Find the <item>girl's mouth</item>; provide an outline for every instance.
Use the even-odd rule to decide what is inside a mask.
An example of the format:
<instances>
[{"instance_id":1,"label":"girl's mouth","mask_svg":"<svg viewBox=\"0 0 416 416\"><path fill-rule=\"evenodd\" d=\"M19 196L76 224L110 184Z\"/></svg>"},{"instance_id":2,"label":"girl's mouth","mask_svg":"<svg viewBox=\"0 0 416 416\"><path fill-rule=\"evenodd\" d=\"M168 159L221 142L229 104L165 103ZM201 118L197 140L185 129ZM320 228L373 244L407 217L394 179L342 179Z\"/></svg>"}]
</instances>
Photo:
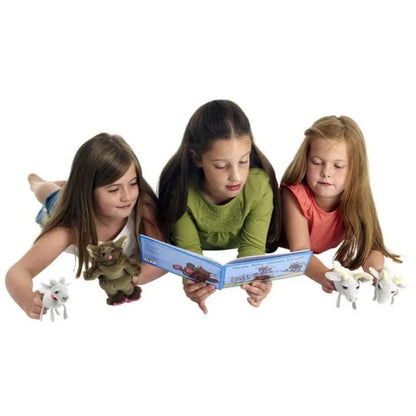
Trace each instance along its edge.
<instances>
[{"instance_id":1,"label":"girl's mouth","mask_svg":"<svg viewBox=\"0 0 416 416\"><path fill-rule=\"evenodd\" d=\"M231 191L239 191L241 188L241 184L237 184L239 185L233 185L227 186L227 189Z\"/></svg>"}]
</instances>

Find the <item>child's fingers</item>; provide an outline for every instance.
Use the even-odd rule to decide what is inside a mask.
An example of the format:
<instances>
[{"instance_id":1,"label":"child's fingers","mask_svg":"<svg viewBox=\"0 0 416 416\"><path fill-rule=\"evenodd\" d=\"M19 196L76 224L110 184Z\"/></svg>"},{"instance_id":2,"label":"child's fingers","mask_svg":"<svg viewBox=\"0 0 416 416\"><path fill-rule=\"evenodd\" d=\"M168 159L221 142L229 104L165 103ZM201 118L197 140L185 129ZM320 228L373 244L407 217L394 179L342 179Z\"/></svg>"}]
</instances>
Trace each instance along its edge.
<instances>
[{"instance_id":1,"label":"child's fingers","mask_svg":"<svg viewBox=\"0 0 416 416\"><path fill-rule=\"evenodd\" d=\"M270 292L272 284L272 282L253 281L251 284L245 284L241 286L248 294L259 295L264 295Z\"/></svg>"},{"instance_id":2,"label":"child's fingers","mask_svg":"<svg viewBox=\"0 0 416 416\"><path fill-rule=\"evenodd\" d=\"M330 280L325 277L324 278L322 284L322 288L324 292L328 293L332 293L335 289L336 290L334 283Z\"/></svg>"},{"instance_id":3,"label":"child's fingers","mask_svg":"<svg viewBox=\"0 0 416 416\"><path fill-rule=\"evenodd\" d=\"M260 306L261 303L270 291L273 282L267 282L255 281L248 285L246 284L241 286L243 290L246 290L246 293L250 296L246 299L252 306L256 307Z\"/></svg>"},{"instance_id":4,"label":"child's fingers","mask_svg":"<svg viewBox=\"0 0 416 416\"><path fill-rule=\"evenodd\" d=\"M140 277L138 276L132 276L131 278L132 284L136 286L139 285L140 279L139 281Z\"/></svg>"},{"instance_id":5,"label":"child's fingers","mask_svg":"<svg viewBox=\"0 0 416 416\"><path fill-rule=\"evenodd\" d=\"M195 292L193 292L193 297L195 297L197 302L199 301L203 301L213 293L215 292L215 288L214 287L210 285L205 285L207 286L200 289Z\"/></svg>"},{"instance_id":6,"label":"child's fingers","mask_svg":"<svg viewBox=\"0 0 416 416\"><path fill-rule=\"evenodd\" d=\"M248 297L247 300L250 305L254 307L259 307L261 303L261 300L256 300L251 297Z\"/></svg>"},{"instance_id":7,"label":"child's fingers","mask_svg":"<svg viewBox=\"0 0 416 416\"><path fill-rule=\"evenodd\" d=\"M208 311L205 305L205 299L209 297L213 293L217 290L212 285L208 285L200 282L196 283L192 282L188 283L185 282L183 287L186 294L192 301L196 302L204 313L207 313Z\"/></svg>"},{"instance_id":8,"label":"child's fingers","mask_svg":"<svg viewBox=\"0 0 416 416\"><path fill-rule=\"evenodd\" d=\"M195 282L187 280L187 281L184 282L183 287L186 293L193 293L208 286L206 283L202 282Z\"/></svg>"},{"instance_id":9,"label":"child's fingers","mask_svg":"<svg viewBox=\"0 0 416 416\"><path fill-rule=\"evenodd\" d=\"M42 308L43 303L42 302L42 296L39 291L34 291L36 292L33 292L32 300L28 313L27 313L29 317L35 319L39 319ZM44 313L46 313L46 309L45 308Z\"/></svg>"},{"instance_id":10,"label":"child's fingers","mask_svg":"<svg viewBox=\"0 0 416 416\"><path fill-rule=\"evenodd\" d=\"M207 314L208 312L208 310L205 304L205 301L200 301L202 302L198 302L198 303L199 308L204 312L202 313Z\"/></svg>"}]
</instances>

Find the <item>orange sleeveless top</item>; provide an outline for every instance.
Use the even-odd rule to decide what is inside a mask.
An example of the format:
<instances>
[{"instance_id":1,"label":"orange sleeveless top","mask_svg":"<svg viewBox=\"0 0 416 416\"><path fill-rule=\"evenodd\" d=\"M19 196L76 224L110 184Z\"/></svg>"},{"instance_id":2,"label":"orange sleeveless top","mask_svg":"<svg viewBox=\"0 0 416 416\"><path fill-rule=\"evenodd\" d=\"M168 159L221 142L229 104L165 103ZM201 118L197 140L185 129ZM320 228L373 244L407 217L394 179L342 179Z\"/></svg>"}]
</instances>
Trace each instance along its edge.
<instances>
[{"instance_id":1,"label":"orange sleeveless top","mask_svg":"<svg viewBox=\"0 0 416 416\"><path fill-rule=\"evenodd\" d=\"M329 212L323 211L317 204L309 187L303 183L296 185L281 185L290 190L296 199L303 215L308 220L310 242L312 251L318 254L327 250L338 246L345 237L345 230L343 221L340 212L339 207L333 211Z\"/></svg>"}]
</instances>

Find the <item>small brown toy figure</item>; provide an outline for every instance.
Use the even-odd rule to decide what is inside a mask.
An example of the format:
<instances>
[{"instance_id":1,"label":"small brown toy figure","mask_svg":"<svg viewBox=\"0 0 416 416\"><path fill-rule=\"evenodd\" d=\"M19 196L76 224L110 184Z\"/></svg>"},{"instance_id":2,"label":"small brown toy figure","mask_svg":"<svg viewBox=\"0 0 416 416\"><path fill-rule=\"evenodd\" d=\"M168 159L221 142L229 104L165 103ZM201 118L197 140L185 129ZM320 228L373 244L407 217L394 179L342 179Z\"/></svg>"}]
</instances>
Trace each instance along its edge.
<instances>
[{"instance_id":1,"label":"small brown toy figure","mask_svg":"<svg viewBox=\"0 0 416 416\"><path fill-rule=\"evenodd\" d=\"M123 248L127 238L125 235L115 242L111 241L104 242L96 246L89 244L87 249L92 259L92 265L84 273L85 280L92 280L98 277L100 286L108 295L107 304L112 305L116 305L137 300L141 297L141 288L133 285L131 281L131 277L140 274L141 268L140 264L123 253Z\"/></svg>"}]
</instances>

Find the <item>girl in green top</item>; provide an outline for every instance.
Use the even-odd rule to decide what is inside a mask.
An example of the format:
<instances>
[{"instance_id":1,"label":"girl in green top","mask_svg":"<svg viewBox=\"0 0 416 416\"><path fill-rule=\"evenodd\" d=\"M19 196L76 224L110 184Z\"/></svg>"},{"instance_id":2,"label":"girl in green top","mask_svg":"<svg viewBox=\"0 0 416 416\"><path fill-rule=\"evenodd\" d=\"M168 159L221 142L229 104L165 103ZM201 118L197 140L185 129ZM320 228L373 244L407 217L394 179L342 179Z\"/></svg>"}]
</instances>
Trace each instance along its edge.
<instances>
[{"instance_id":1,"label":"girl in green top","mask_svg":"<svg viewBox=\"0 0 416 416\"><path fill-rule=\"evenodd\" d=\"M186 128L181 145L162 171L159 184L159 202L158 217L165 237L179 247L199 253L203 250L212 250L238 248L238 257L262 254L275 251L280 231L280 205L277 182L274 171L270 163L254 144L250 124L246 116L239 106L228 100L214 100L200 107L192 116ZM204 300L215 291L214 286L185 280L184 289L188 297L197 303L204 313L208 313ZM271 282L256 281L242 286L249 296L247 301L253 306L258 306L271 289Z\"/></svg>"}]
</instances>

